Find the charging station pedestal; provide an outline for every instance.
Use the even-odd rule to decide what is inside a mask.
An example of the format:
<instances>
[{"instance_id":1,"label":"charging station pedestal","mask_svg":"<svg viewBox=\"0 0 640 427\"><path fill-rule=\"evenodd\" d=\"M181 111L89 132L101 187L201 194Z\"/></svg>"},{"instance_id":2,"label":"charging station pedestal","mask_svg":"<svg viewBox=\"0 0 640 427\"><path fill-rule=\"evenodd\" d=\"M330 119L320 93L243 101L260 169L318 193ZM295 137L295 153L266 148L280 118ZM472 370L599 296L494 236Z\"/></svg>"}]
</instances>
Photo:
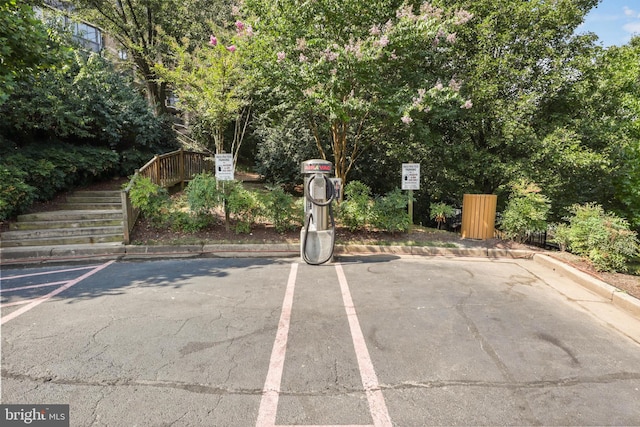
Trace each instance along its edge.
<instances>
[{"instance_id":1,"label":"charging station pedestal","mask_svg":"<svg viewBox=\"0 0 640 427\"><path fill-rule=\"evenodd\" d=\"M333 171L333 166L331 162L319 159L312 159L301 163L301 171L304 177L305 221L300 234L300 249L301 257L307 264L318 265L332 261L335 241L335 223L332 208L333 201L337 199L336 186L339 190L339 180L337 185L335 179L329 177Z\"/></svg>"}]
</instances>

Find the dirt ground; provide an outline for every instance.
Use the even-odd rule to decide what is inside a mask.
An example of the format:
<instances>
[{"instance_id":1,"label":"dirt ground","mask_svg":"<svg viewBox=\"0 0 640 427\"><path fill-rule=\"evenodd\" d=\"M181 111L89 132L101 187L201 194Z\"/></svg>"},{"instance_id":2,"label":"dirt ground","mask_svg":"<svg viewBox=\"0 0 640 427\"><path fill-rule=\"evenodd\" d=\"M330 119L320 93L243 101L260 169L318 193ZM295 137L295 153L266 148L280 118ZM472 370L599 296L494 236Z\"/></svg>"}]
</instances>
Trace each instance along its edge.
<instances>
[{"instance_id":1,"label":"dirt ground","mask_svg":"<svg viewBox=\"0 0 640 427\"><path fill-rule=\"evenodd\" d=\"M461 247L479 247L534 250L546 253L636 297L640 299L640 276L619 273L597 272L587 260L575 255L565 252L551 251L506 240L497 239L483 240L462 239L459 233L455 233L433 229L417 227L409 233L392 233L369 231L350 232L349 230L338 227L336 234L336 244L371 244ZM186 244L195 244L207 242L244 243L298 243L300 237L298 229L284 233L278 233L270 225L255 225L250 234L237 234L233 231L226 232L224 225L217 225L205 230L193 233L177 232L166 229L158 229L151 227L147 221L140 219L132 233L132 245ZM51 200L33 205L29 212L39 212L59 209L68 193L61 193ZM97 190L119 189L129 180L126 178L116 178L108 181L92 184L78 189ZM0 222L0 231L6 231L13 220Z\"/></svg>"}]
</instances>

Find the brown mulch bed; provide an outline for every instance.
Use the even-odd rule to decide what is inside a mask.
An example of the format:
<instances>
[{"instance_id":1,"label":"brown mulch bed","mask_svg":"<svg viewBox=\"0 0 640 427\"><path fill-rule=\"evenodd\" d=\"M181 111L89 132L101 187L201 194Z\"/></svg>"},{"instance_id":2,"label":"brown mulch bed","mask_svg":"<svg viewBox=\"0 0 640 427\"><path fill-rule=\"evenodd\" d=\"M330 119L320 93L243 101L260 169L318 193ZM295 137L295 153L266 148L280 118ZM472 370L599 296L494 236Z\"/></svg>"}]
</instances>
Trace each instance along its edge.
<instances>
[{"instance_id":1,"label":"brown mulch bed","mask_svg":"<svg viewBox=\"0 0 640 427\"><path fill-rule=\"evenodd\" d=\"M207 242L246 243L298 243L300 236L299 229L280 234L269 225L255 225L250 234L237 234L233 230L226 232L224 225L217 225L201 231L192 233L178 232L166 229L160 230L153 227L145 220L141 218L132 232L132 244L199 244ZM374 244L464 247L481 247L510 249L543 250L511 241L498 239L483 240L463 239L457 233L417 227L409 233L391 233L371 231L352 232L339 227L336 234L337 244ZM583 258L566 252L546 251L544 252L640 299L640 276L619 273L597 272L589 262ZM35 203L28 212L40 212L60 209L68 193L60 193L50 201ZM76 190L109 190L120 189L129 179L122 177L107 181L91 184ZM0 231L6 231L14 220L0 222ZM255 183L257 176L239 176Z\"/></svg>"}]
</instances>

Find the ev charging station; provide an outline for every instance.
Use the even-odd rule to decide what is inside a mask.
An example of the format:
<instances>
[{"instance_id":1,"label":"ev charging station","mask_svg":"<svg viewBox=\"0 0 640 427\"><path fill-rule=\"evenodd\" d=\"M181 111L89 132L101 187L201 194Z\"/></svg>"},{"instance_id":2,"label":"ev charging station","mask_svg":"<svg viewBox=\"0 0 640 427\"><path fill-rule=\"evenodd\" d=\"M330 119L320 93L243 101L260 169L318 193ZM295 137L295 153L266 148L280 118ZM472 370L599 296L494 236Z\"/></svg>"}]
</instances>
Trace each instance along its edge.
<instances>
[{"instance_id":1,"label":"ev charging station","mask_svg":"<svg viewBox=\"0 0 640 427\"><path fill-rule=\"evenodd\" d=\"M332 203L339 198L339 192L341 188L341 180L337 178L329 178L333 171L333 166L331 162L320 159L313 159L302 162L301 171L304 177L305 219L300 238L301 245L300 250L302 259L308 264L315 265L320 265L332 260L335 240L335 222Z\"/></svg>"}]
</instances>

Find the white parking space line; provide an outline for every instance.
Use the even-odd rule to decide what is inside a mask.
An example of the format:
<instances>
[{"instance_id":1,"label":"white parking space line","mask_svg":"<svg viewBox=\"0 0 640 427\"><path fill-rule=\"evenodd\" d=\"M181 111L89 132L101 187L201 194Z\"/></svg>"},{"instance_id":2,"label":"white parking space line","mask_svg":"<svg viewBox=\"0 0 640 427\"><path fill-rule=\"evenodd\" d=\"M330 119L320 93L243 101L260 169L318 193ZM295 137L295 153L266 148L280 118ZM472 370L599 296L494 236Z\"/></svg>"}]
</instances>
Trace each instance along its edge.
<instances>
[{"instance_id":1,"label":"white parking space line","mask_svg":"<svg viewBox=\"0 0 640 427\"><path fill-rule=\"evenodd\" d=\"M392 425L384 397L381 390L359 322L346 277L340 263L336 263L335 266L342 293L343 301L348 319L363 386L365 390L374 424L375 427L384 427Z\"/></svg>"},{"instance_id":2,"label":"white parking space line","mask_svg":"<svg viewBox=\"0 0 640 427\"><path fill-rule=\"evenodd\" d=\"M0 308L10 307L15 306L28 304L33 301L31 300L24 300L20 301L17 301L0 305Z\"/></svg>"},{"instance_id":3,"label":"white parking space line","mask_svg":"<svg viewBox=\"0 0 640 427\"><path fill-rule=\"evenodd\" d=\"M276 427L388 427L392 425L390 418L362 332L344 272L341 266L338 262L335 266L341 290L344 307L347 315L362 382L374 424L370 425L297 425L280 425ZM299 263L293 263L288 280L276 337L272 351L268 372L263 391L257 419L256 427L275 427L281 382L284 366L297 272Z\"/></svg>"},{"instance_id":4,"label":"white parking space line","mask_svg":"<svg viewBox=\"0 0 640 427\"><path fill-rule=\"evenodd\" d=\"M32 300L26 305L12 312L6 316L1 318L0 325L3 325L9 321L16 318L21 315L53 297L79 283L83 280L102 270L115 262L114 260L105 263L94 268L88 272L77 278L66 282L63 286L59 287L45 295ZM75 271L81 269L74 269L72 270L65 270L68 271ZM50 272L50 274L60 272L62 271L57 271L55 272ZM15 276L10 278L17 278ZM38 275L39 273L33 274Z\"/></svg>"},{"instance_id":5,"label":"white parking space line","mask_svg":"<svg viewBox=\"0 0 640 427\"><path fill-rule=\"evenodd\" d=\"M54 286L67 283L69 281L60 281L56 282L52 282L43 284L34 285L31 285L20 287L1 289L0 290L0 294L17 291L31 289L35 289L45 287Z\"/></svg>"},{"instance_id":6,"label":"white parking space line","mask_svg":"<svg viewBox=\"0 0 640 427\"><path fill-rule=\"evenodd\" d=\"M264 387L256 425L258 427L275 426L281 381L282 377L292 309L294 290L298 267L298 263L292 263L284 299L276 337L273 347L267 376Z\"/></svg>"},{"instance_id":7,"label":"white parking space line","mask_svg":"<svg viewBox=\"0 0 640 427\"><path fill-rule=\"evenodd\" d=\"M24 278L29 277L44 275L48 275L60 273L78 271L91 269L96 267L94 266L85 266L83 267L79 267L70 269L46 271L37 273L33 273L22 275L3 277L0 279L3 281L14 279Z\"/></svg>"}]
</instances>

